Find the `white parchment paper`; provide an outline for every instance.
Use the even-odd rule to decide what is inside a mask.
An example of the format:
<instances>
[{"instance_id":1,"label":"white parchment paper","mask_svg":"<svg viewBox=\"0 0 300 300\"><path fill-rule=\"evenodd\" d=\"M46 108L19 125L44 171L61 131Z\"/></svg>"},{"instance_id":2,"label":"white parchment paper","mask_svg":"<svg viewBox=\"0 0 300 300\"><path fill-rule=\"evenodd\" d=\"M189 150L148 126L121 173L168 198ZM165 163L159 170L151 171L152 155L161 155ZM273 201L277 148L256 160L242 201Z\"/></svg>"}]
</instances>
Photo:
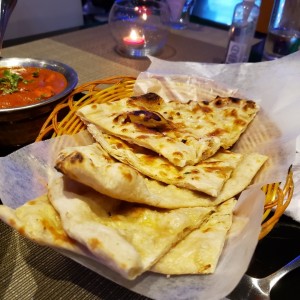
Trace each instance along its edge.
<instances>
[{"instance_id":1,"label":"white parchment paper","mask_svg":"<svg viewBox=\"0 0 300 300\"><path fill-rule=\"evenodd\" d=\"M233 96L242 95L259 103L262 109L260 116L259 123L251 125L249 129L249 140L246 135L242 137L244 141L236 149L242 152L256 150L269 156L270 166L272 173L264 172L260 178L259 183L277 180L284 181L288 167L295 161L296 138L300 131L300 119L297 114L300 109L300 90L298 86L300 75L300 54L297 53L276 61L252 64L237 64L233 65L171 62L164 61L151 57L152 63L147 72L141 73L137 81L136 93L151 91L153 86L156 92L167 97L179 97L183 95L183 99L193 99L197 87L204 90L208 87L213 87L208 94L223 92L229 93ZM130 281L124 279L104 266L92 260L70 253L62 252L68 256L105 277L127 288L154 299L220 299L224 297L233 289L247 269L257 243L260 230L260 223L263 211L264 196L259 187L254 186L244 192L239 199L234 218L234 225L227 241L215 273L211 275L195 276L175 276L167 277L147 272L136 280ZM47 191L47 178L49 168L53 168L53 160L59 148L67 145L88 144L92 142L84 132L70 138L66 136L43 142L36 143L23 148L8 156L0 159L0 198L5 205L15 208L29 200L41 195ZM157 91L157 84L150 84L158 78L164 78L165 84ZM187 81L179 82L181 77L189 78L188 84L190 88L186 89ZM176 77L176 88L172 86ZM296 202L292 204L298 206Z\"/></svg>"},{"instance_id":2,"label":"white parchment paper","mask_svg":"<svg viewBox=\"0 0 300 300\"><path fill-rule=\"evenodd\" d=\"M249 146L244 138L235 149L243 151L246 146L250 150L257 151L270 157L269 164L269 172L264 174L260 181L265 183L276 182L285 182L287 169L293 164L295 190L293 199L285 213L300 223L300 154L296 158L296 141L300 133L300 83L300 51L292 54L277 60L258 63L224 64L185 62L175 62L163 61L154 57L150 57L152 63L147 71L139 75L138 80L139 84L136 88L136 92L155 92L167 98L173 98L179 94L172 91L175 87L183 90L183 96L182 101L199 99L195 91L196 87L200 85L205 89L205 85L212 86L211 82L215 83L214 92L224 92L236 96L241 96L255 101L260 105L261 111L247 133L251 138ZM189 84L192 88L187 88L181 83L174 84L171 80L175 77L189 78ZM165 88L157 89L156 84L157 78L163 78ZM300 137L298 140L297 152L300 153Z\"/></svg>"}]
</instances>

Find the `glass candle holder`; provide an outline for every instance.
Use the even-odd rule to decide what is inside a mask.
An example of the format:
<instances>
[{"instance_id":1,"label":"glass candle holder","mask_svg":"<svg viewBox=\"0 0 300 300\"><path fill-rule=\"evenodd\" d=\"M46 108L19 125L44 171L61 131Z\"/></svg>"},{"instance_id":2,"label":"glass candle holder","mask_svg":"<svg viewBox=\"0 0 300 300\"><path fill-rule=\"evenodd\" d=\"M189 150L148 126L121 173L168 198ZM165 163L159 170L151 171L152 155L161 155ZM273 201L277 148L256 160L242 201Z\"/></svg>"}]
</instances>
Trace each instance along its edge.
<instances>
[{"instance_id":1,"label":"glass candle holder","mask_svg":"<svg viewBox=\"0 0 300 300\"><path fill-rule=\"evenodd\" d=\"M162 1L150 1L142 0L138 1L122 0L116 0L111 9L108 22L111 32L116 42L116 51L123 55L131 57L144 57L148 55L154 55L159 53L165 45L169 31L166 25L170 19L170 11L168 5Z\"/></svg>"}]
</instances>

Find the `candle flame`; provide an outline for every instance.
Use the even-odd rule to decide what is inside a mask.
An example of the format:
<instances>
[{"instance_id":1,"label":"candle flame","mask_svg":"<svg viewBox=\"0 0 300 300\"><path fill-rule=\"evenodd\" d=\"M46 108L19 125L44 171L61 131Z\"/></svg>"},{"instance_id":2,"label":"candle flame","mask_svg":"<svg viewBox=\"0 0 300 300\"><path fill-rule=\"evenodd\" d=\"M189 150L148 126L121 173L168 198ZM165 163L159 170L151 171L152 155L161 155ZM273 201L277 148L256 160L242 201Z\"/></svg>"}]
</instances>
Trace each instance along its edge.
<instances>
[{"instance_id":1,"label":"candle flame","mask_svg":"<svg viewBox=\"0 0 300 300\"><path fill-rule=\"evenodd\" d=\"M147 13L143 13L141 17L144 21L146 21L148 17Z\"/></svg>"},{"instance_id":2,"label":"candle flame","mask_svg":"<svg viewBox=\"0 0 300 300\"><path fill-rule=\"evenodd\" d=\"M124 43L128 45L143 45L145 43L145 39L143 35L140 35L138 31L135 29L131 29L129 35L123 38Z\"/></svg>"},{"instance_id":3,"label":"candle flame","mask_svg":"<svg viewBox=\"0 0 300 300\"><path fill-rule=\"evenodd\" d=\"M129 36L130 36L130 39L135 41L139 39L140 39L140 37L135 29L132 29Z\"/></svg>"}]
</instances>

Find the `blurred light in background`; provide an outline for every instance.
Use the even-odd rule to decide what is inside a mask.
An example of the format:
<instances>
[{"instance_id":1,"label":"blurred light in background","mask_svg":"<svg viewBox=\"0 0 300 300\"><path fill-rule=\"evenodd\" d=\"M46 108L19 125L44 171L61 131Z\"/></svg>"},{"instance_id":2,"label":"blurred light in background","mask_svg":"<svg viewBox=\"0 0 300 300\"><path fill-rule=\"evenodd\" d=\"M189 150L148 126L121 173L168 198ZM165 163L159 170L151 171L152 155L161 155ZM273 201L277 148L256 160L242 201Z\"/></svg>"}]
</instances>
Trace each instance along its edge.
<instances>
[{"instance_id":1,"label":"blurred light in background","mask_svg":"<svg viewBox=\"0 0 300 300\"><path fill-rule=\"evenodd\" d=\"M227 26L231 25L234 8L236 4L243 0L196 0L195 5L191 14L203 20ZM262 0L256 0L255 3L260 6Z\"/></svg>"}]
</instances>

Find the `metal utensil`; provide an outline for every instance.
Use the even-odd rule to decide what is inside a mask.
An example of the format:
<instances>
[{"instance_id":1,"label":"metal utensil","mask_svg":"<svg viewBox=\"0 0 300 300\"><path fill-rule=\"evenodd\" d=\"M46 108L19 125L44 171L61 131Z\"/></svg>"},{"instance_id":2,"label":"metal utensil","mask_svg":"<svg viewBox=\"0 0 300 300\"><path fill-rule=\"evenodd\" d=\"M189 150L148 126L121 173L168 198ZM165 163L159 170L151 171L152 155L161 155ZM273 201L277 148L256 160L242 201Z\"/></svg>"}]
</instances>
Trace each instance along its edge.
<instances>
[{"instance_id":1,"label":"metal utensil","mask_svg":"<svg viewBox=\"0 0 300 300\"><path fill-rule=\"evenodd\" d=\"M299 256L275 272L268 276L263 278L254 278L245 274L237 286L227 297L232 300L238 300L245 299L249 300L253 299L258 300L270 299L270 291L281 278L289 272L299 267L300 267L300 254Z\"/></svg>"}]
</instances>

